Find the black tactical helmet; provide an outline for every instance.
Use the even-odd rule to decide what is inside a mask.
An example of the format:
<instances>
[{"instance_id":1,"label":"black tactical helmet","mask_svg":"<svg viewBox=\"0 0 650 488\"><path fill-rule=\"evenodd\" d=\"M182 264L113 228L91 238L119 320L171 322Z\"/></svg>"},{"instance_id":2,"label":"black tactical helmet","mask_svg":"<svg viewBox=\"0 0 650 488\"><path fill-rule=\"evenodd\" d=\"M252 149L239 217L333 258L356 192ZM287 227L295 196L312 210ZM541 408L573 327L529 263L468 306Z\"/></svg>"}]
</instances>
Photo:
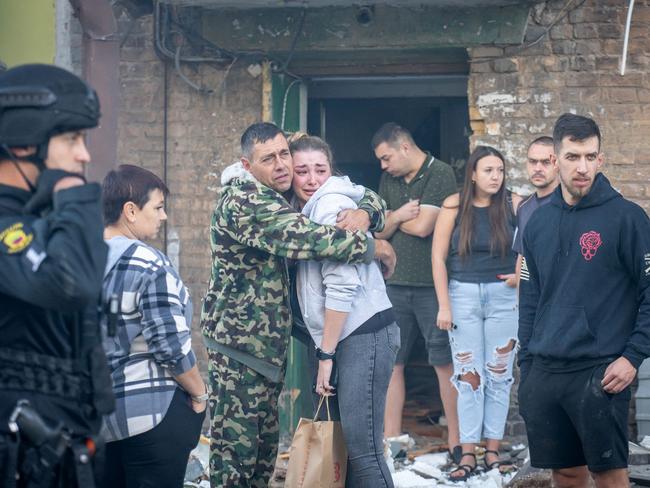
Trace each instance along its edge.
<instances>
[{"instance_id":1,"label":"black tactical helmet","mask_svg":"<svg viewBox=\"0 0 650 488\"><path fill-rule=\"evenodd\" d=\"M0 146L11 147L38 146L37 156L31 161L42 165L47 156L47 146L51 137L61 133L97 127L100 115L98 98L94 90L76 75L56 66L39 64L29 64L16 67L0 73Z\"/></svg>"}]
</instances>

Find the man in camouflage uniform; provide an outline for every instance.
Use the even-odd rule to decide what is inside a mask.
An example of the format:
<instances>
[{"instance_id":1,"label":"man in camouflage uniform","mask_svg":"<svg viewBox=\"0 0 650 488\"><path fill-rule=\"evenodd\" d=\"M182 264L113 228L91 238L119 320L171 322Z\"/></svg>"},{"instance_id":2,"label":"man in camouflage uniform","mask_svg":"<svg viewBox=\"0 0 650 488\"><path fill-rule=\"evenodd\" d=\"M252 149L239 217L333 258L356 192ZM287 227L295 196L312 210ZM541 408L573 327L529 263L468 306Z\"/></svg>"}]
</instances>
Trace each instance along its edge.
<instances>
[{"instance_id":1,"label":"man in camouflage uniform","mask_svg":"<svg viewBox=\"0 0 650 488\"><path fill-rule=\"evenodd\" d=\"M267 487L273 471L279 441L278 398L281 392L292 320L290 306L287 259L327 259L351 263L369 262L376 256L394 262L392 247L383 241L374 241L363 232L353 232L314 224L288 205L282 194L290 188L293 174L292 161L285 135L274 124L258 123L249 127L242 136L242 165L229 167L222 176L223 188L211 222L212 274L203 307L201 325L209 354L209 372L211 387L210 408L212 413L210 466L212 487ZM371 214L374 230L383 228L383 201L368 191L359 206Z\"/></svg>"}]
</instances>

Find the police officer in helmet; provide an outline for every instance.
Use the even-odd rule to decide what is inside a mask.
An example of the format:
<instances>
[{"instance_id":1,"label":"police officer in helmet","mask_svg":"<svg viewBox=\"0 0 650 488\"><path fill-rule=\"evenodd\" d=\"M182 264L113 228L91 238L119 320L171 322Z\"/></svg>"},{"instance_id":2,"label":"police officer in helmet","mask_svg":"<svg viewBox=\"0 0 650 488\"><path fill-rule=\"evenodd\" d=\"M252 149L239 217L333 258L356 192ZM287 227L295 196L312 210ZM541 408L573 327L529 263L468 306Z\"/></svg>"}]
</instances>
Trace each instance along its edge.
<instances>
[{"instance_id":1,"label":"police officer in helmet","mask_svg":"<svg viewBox=\"0 0 650 488\"><path fill-rule=\"evenodd\" d=\"M0 486L36 487L73 486L93 487L102 444L98 437L102 416L113 409L112 391L98 325L98 308L107 250L102 237L103 231L99 184L85 182L84 169L90 158L84 142L84 130L98 126L99 104L94 90L76 76L58 67L34 64L16 67L0 73Z\"/></svg>"}]
</instances>

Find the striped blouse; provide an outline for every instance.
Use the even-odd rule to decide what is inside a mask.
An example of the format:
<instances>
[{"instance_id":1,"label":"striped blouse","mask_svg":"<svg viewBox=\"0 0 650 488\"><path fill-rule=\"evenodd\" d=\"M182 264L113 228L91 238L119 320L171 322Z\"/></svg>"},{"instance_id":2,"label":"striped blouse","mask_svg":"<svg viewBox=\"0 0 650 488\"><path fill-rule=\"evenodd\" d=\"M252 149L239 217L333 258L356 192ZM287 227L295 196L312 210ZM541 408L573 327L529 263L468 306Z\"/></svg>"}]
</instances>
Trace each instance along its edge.
<instances>
[{"instance_id":1,"label":"striped blouse","mask_svg":"<svg viewBox=\"0 0 650 488\"><path fill-rule=\"evenodd\" d=\"M116 403L116 411L104 419L103 434L107 442L124 439L150 430L160 423L165 415L178 385L173 377L191 369L197 361L191 347L191 329L192 305L188 291L167 257L158 250L141 242L123 237L116 237L105 242L109 245L109 258L103 284L103 300L106 305L114 295L120 305L114 336L108 336L108 318L105 314L102 323L103 344L111 371Z\"/></svg>"}]
</instances>

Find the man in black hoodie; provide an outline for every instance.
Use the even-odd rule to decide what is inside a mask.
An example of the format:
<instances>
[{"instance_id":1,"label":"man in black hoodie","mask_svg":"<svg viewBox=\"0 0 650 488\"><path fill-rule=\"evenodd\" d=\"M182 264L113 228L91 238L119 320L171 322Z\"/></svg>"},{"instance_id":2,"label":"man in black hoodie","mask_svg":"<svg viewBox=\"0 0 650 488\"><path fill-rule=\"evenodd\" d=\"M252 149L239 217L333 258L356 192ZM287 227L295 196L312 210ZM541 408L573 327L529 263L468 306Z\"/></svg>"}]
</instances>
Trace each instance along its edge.
<instances>
[{"instance_id":1,"label":"man in black hoodie","mask_svg":"<svg viewBox=\"0 0 650 488\"><path fill-rule=\"evenodd\" d=\"M553 135L555 149L554 164L558 166L561 184L553 194L551 202L534 213L523 234L524 257L521 274L519 327L521 382L519 391L520 409L526 422L532 466L552 469L555 487L587 487L591 471L597 487L628 487L627 466L628 449L627 424L630 395L629 386L643 360L650 355L650 222L643 209L619 195L600 171L604 161L599 128L592 119L565 113L556 122Z\"/></svg>"}]
</instances>

